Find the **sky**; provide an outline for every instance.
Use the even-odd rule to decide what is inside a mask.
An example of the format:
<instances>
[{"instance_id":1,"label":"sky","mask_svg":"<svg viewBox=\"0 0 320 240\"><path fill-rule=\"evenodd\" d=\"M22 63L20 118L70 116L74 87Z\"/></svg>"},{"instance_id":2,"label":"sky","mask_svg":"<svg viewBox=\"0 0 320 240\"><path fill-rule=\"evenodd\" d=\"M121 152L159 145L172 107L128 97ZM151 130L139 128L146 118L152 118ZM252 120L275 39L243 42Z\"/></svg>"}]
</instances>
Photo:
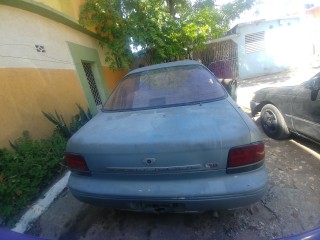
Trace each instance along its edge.
<instances>
[{"instance_id":1,"label":"sky","mask_svg":"<svg viewBox=\"0 0 320 240\"><path fill-rule=\"evenodd\" d=\"M300 14L304 11L304 5L312 3L316 6L320 5L320 0L256 0L256 5L250 10L243 13L240 18L233 22L231 27L238 23L250 21L260 19L271 19L278 18ZM225 3L232 1L230 0L216 0L216 5L221 5Z\"/></svg>"}]
</instances>

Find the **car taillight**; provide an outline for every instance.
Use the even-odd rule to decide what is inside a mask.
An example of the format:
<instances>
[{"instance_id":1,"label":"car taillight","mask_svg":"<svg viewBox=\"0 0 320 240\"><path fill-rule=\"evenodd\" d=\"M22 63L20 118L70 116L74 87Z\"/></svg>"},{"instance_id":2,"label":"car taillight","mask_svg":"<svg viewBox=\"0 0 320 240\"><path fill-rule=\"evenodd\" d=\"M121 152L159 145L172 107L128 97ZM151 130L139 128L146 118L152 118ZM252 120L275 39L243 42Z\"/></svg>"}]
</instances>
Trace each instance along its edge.
<instances>
[{"instance_id":1,"label":"car taillight","mask_svg":"<svg viewBox=\"0 0 320 240\"><path fill-rule=\"evenodd\" d=\"M231 148L229 151L227 166L227 173L235 173L252 170L257 168L261 166L263 164L264 156L265 158L264 143L262 142L258 142L249 145Z\"/></svg>"},{"instance_id":2,"label":"car taillight","mask_svg":"<svg viewBox=\"0 0 320 240\"><path fill-rule=\"evenodd\" d=\"M84 157L78 154L67 153L66 152L65 157L67 164L71 171L75 171L80 173L84 173L86 174L90 173L90 172L85 161Z\"/></svg>"}]
</instances>

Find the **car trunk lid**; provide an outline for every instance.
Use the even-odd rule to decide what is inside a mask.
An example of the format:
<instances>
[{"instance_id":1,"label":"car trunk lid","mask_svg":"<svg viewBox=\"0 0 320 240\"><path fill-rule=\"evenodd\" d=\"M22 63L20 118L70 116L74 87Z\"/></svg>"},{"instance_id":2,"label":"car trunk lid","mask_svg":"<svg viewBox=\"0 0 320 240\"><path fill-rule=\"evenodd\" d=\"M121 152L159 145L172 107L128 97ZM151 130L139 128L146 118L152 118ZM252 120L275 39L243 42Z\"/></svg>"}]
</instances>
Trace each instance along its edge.
<instances>
[{"instance_id":1,"label":"car trunk lid","mask_svg":"<svg viewBox=\"0 0 320 240\"><path fill-rule=\"evenodd\" d=\"M67 151L81 154L85 158L91 173L114 173L139 174L183 172L225 169L228 152L231 147L250 143L250 132L245 122L240 115L229 102L229 99L194 105L126 112L111 112L101 113L89 122L72 137L67 146Z\"/></svg>"}]
</instances>

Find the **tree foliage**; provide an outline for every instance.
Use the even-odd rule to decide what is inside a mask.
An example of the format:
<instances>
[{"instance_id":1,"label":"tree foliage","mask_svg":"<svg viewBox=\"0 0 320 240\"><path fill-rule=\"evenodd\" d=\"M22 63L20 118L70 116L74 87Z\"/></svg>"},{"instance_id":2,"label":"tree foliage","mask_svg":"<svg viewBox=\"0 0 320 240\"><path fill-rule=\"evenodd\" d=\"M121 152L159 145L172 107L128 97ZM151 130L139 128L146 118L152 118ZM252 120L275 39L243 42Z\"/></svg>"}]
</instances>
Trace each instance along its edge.
<instances>
[{"instance_id":1,"label":"tree foliage","mask_svg":"<svg viewBox=\"0 0 320 240\"><path fill-rule=\"evenodd\" d=\"M102 45L106 44L109 50L106 54L106 60L110 65L111 68L118 69L128 68L133 58L131 48L140 48L146 55L150 56L150 63L156 63L180 59L184 59L188 54L194 50L200 49L209 40L220 37L227 29L231 21L238 17L240 13L252 6L254 0L236 0L220 7L215 6L214 0L197 0L193 3L187 0L87 0L82 7L80 15L80 23L86 27L94 27L96 32L100 35Z\"/></svg>"}]
</instances>

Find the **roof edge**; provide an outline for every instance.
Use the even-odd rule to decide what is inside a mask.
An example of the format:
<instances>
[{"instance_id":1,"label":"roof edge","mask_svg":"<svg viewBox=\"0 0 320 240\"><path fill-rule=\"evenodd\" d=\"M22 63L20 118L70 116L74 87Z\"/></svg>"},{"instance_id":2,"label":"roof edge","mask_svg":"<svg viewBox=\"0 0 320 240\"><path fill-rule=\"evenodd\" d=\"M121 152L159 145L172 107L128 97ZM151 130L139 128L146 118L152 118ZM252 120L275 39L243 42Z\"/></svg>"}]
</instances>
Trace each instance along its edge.
<instances>
[{"instance_id":1,"label":"roof edge","mask_svg":"<svg viewBox=\"0 0 320 240\"><path fill-rule=\"evenodd\" d=\"M50 19L54 21L65 25L83 33L99 40L99 36L95 33L94 33L83 27L76 21L72 18L60 12L41 3L38 3L31 0L0 0L0 4L9 6L17 8L31 12Z\"/></svg>"}]
</instances>

